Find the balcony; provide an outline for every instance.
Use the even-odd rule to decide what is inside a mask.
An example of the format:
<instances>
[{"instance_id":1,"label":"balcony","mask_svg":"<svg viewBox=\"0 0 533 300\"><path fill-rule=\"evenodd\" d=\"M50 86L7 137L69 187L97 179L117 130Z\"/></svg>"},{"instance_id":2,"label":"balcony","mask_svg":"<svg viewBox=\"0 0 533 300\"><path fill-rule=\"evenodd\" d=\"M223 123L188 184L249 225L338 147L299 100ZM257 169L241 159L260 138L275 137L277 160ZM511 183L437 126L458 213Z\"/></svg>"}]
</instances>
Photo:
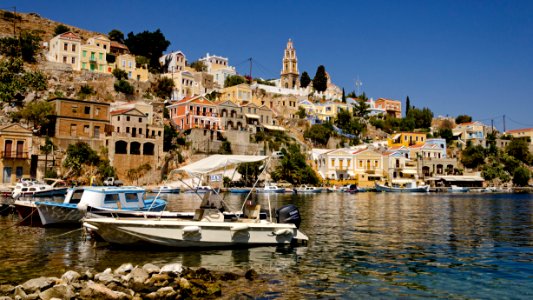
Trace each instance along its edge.
<instances>
[{"instance_id":1,"label":"balcony","mask_svg":"<svg viewBox=\"0 0 533 300\"><path fill-rule=\"evenodd\" d=\"M29 152L10 151L2 151L0 154L3 159L28 159L29 157Z\"/></svg>"}]
</instances>

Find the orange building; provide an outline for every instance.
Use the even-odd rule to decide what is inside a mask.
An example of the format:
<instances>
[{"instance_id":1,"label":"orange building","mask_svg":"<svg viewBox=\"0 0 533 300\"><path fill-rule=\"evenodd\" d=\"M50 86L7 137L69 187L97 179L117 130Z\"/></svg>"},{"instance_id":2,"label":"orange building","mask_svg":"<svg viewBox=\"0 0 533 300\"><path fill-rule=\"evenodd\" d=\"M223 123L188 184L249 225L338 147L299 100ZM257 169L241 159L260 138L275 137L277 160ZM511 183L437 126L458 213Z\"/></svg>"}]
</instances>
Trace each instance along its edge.
<instances>
[{"instance_id":1,"label":"orange building","mask_svg":"<svg viewBox=\"0 0 533 300\"><path fill-rule=\"evenodd\" d=\"M382 98L378 98L380 99L375 100L375 108L385 109L386 114L393 116L397 118L401 118L402 115L401 102L397 100L393 100Z\"/></svg>"},{"instance_id":2,"label":"orange building","mask_svg":"<svg viewBox=\"0 0 533 300\"><path fill-rule=\"evenodd\" d=\"M221 119L218 114L217 105L203 96L195 96L193 97L187 97L168 106L167 107L171 119L174 125L179 129L184 130L193 128L216 129L220 128Z\"/></svg>"}]
</instances>

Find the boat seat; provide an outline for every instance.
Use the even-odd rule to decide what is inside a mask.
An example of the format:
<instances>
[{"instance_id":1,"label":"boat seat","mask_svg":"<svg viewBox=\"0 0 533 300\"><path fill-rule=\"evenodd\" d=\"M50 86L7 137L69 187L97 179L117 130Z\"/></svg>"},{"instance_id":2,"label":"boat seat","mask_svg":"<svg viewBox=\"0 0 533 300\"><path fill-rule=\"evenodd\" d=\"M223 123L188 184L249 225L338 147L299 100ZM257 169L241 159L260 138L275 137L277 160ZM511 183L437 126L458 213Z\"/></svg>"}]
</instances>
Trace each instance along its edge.
<instances>
[{"instance_id":1,"label":"boat seat","mask_svg":"<svg viewBox=\"0 0 533 300\"><path fill-rule=\"evenodd\" d=\"M224 222L224 215L217 209L203 209L203 211L201 221L212 222Z\"/></svg>"}]
</instances>

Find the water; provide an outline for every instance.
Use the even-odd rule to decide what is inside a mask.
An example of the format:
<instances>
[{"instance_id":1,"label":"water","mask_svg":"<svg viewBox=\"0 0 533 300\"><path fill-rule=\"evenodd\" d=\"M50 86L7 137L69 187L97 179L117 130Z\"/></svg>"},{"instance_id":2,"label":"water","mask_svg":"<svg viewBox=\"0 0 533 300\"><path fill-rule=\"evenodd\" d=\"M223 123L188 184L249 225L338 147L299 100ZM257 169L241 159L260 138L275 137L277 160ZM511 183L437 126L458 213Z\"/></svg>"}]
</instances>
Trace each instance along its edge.
<instances>
[{"instance_id":1,"label":"water","mask_svg":"<svg viewBox=\"0 0 533 300\"><path fill-rule=\"evenodd\" d=\"M68 229L48 229L12 226L16 223L12 216L0 218L0 283L19 282L38 276L59 276L68 269L101 271L108 267L114 268L126 262L141 265L148 262L160 265L177 261L187 266L226 270L243 270L251 267L268 277L273 291L264 296L270 298L408 298L439 298L530 299L533 293L533 194L409 194L363 193L357 194L322 194L315 195L270 195L273 208L292 202L299 207L303 218L301 230L311 238L308 247L290 248L265 247L249 249L193 251L145 251L110 248L86 239L80 231L72 232ZM201 201L194 195L168 195L170 209L192 211ZM242 203L243 195L227 195L228 202L236 207Z\"/></svg>"}]
</instances>

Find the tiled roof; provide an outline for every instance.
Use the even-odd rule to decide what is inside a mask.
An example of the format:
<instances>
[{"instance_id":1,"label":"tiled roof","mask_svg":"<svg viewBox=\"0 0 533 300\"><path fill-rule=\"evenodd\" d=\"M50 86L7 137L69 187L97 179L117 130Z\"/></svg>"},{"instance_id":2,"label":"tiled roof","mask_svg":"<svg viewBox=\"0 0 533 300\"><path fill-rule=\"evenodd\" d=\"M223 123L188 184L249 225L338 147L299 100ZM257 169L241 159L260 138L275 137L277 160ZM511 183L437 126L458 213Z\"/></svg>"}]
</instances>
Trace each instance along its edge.
<instances>
[{"instance_id":1,"label":"tiled roof","mask_svg":"<svg viewBox=\"0 0 533 300\"><path fill-rule=\"evenodd\" d=\"M511 130L507 130L506 133L511 133L526 132L533 131L533 128L524 128L522 129L517 129Z\"/></svg>"},{"instance_id":2,"label":"tiled roof","mask_svg":"<svg viewBox=\"0 0 533 300\"><path fill-rule=\"evenodd\" d=\"M126 109L122 109L120 110L111 111L111 115L115 115L124 114L132 110L134 110L134 108L130 108Z\"/></svg>"}]
</instances>

